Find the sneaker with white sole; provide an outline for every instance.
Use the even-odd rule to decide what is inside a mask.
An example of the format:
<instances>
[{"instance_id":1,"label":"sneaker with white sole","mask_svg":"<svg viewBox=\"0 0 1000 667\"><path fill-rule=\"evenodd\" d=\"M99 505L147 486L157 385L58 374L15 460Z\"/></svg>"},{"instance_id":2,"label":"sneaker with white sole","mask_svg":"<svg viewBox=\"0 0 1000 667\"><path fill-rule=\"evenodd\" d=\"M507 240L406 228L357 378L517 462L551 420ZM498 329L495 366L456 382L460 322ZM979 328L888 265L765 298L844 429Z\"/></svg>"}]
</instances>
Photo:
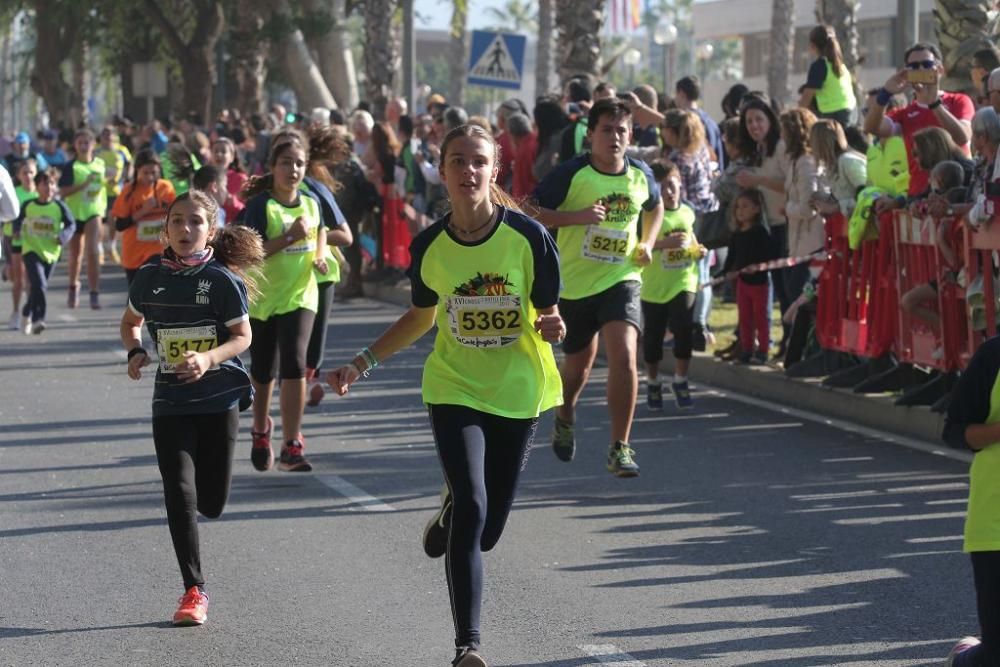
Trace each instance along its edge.
<instances>
[{"instance_id":1,"label":"sneaker with white sole","mask_svg":"<svg viewBox=\"0 0 1000 667\"><path fill-rule=\"evenodd\" d=\"M639 475L639 467L635 462L633 456L635 452L630 447L625 441L617 441L609 447L607 462L607 470L619 477L635 477Z\"/></svg>"},{"instance_id":2,"label":"sneaker with white sole","mask_svg":"<svg viewBox=\"0 0 1000 667\"><path fill-rule=\"evenodd\" d=\"M981 642L977 637L967 636L956 643L949 653L944 665L947 667L952 667L956 658L962 653L981 644Z\"/></svg>"},{"instance_id":3,"label":"sneaker with white sole","mask_svg":"<svg viewBox=\"0 0 1000 667\"><path fill-rule=\"evenodd\" d=\"M447 548L453 502L448 488L446 484L442 489L440 494L441 506L426 526L423 535L423 547L426 554L431 558L438 558L444 555Z\"/></svg>"},{"instance_id":4,"label":"sneaker with white sole","mask_svg":"<svg viewBox=\"0 0 1000 667\"><path fill-rule=\"evenodd\" d=\"M464 646L456 649L456 656L452 663L452 667L488 667L487 663L479 652L477 648Z\"/></svg>"}]
</instances>

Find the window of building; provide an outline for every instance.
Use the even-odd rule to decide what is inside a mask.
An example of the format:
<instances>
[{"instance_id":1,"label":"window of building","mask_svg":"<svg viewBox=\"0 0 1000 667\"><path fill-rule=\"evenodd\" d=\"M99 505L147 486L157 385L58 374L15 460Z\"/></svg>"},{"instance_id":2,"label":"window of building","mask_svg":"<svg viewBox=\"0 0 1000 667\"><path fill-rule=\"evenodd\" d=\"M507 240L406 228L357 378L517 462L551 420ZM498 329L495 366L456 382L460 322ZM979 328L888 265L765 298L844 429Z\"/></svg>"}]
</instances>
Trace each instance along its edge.
<instances>
[{"instance_id":1,"label":"window of building","mask_svg":"<svg viewBox=\"0 0 1000 667\"><path fill-rule=\"evenodd\" d=\"M890 68L895 66L895 58L893 49L894 39L894 20L889 18L860 22L858 27L859 35L859 54L863 59L865 69L882 68Z\"/></svg>"}]
</instances>

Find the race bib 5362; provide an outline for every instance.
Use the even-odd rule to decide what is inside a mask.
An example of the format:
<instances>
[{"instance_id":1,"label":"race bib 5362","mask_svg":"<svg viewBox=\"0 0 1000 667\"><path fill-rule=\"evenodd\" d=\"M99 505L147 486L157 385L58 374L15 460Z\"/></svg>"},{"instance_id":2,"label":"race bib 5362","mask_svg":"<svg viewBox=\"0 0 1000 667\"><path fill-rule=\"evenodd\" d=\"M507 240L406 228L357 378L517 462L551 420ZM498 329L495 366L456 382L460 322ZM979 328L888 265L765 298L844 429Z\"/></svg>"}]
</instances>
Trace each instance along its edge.
<instances>
[{"instance_id":1,"label":"race bib 5362","mask_svg":"<svg viewBox=\"0 0 1000 667\"><path fill-rule=\"evenodd\" d=\"M523 319L521 308L521 297L517 295L499 295L497 296L453 296L448 298L446 305L451 333L459 343L468 347L479 348L503 347L514 343L522 333Z\"/></svg>"}]
</instances>

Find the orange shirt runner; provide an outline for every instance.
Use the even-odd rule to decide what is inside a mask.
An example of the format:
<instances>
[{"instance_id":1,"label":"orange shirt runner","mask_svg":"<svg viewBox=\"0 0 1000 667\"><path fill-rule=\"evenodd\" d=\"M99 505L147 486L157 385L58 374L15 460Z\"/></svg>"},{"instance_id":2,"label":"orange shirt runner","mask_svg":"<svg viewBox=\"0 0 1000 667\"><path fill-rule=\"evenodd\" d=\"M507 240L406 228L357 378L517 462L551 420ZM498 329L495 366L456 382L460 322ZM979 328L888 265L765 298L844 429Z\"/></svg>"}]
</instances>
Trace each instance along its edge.
<instances>
[{"instance_id":1,"label":"orange shirt runner","mask_svg":"<svg viewBox=\"0 0 1000 667\"><path fill-rule=\"evenodd\" d=\"M160 179L152 186L133 182L126 185L115 201L111 213L116 218L130 218L134 221L122 234L122 267L129 270L138 269L151 258L162 253L164 247L161 241L161 234L168 206L173 202L176 196L173 185L165 179Z\"/></svg>"}]
</instances>

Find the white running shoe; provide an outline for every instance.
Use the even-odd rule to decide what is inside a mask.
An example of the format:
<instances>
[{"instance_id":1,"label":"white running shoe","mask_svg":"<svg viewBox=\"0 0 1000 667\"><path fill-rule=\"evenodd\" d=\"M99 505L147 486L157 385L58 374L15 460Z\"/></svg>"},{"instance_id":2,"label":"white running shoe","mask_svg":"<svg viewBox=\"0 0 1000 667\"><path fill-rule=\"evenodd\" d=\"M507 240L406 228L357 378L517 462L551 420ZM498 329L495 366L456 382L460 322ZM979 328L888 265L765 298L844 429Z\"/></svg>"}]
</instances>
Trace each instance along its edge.
<instances>
[{"instance_id":1,"label":"white running shoe","mask_svg":"<svg viewBox=\"0 0 1000 667\"><path fill-rule=\"evenodd\" d=\"M11 316L8 323L8 329L13 331L17 331L21 328L20 323L21 325L20 319L21 317L18 312L15 311Z\"/></svg>"},{"instance_id":2,"label":"white running shoe","mask_svg":"<svg viewBox=\"0 0 1000 667\"><path fill-rule=\"evenodd\" d=\"M949 653L945 663L945 667L952 667L953 664L956 657L963 652L980 644L979 638L968 636L962 639L953 647Z\"/></svg>"},{"instance_id":3,"label":"white running shoe","mask_svg":"<svg viewBox=\"0 0 1000 667\"><path fill-rule=\"evenodd\" d=\"M32 334L32 323L30 317L23 317L21 320L21 328L26 336Z\"/></svg>"}]
</instances>

